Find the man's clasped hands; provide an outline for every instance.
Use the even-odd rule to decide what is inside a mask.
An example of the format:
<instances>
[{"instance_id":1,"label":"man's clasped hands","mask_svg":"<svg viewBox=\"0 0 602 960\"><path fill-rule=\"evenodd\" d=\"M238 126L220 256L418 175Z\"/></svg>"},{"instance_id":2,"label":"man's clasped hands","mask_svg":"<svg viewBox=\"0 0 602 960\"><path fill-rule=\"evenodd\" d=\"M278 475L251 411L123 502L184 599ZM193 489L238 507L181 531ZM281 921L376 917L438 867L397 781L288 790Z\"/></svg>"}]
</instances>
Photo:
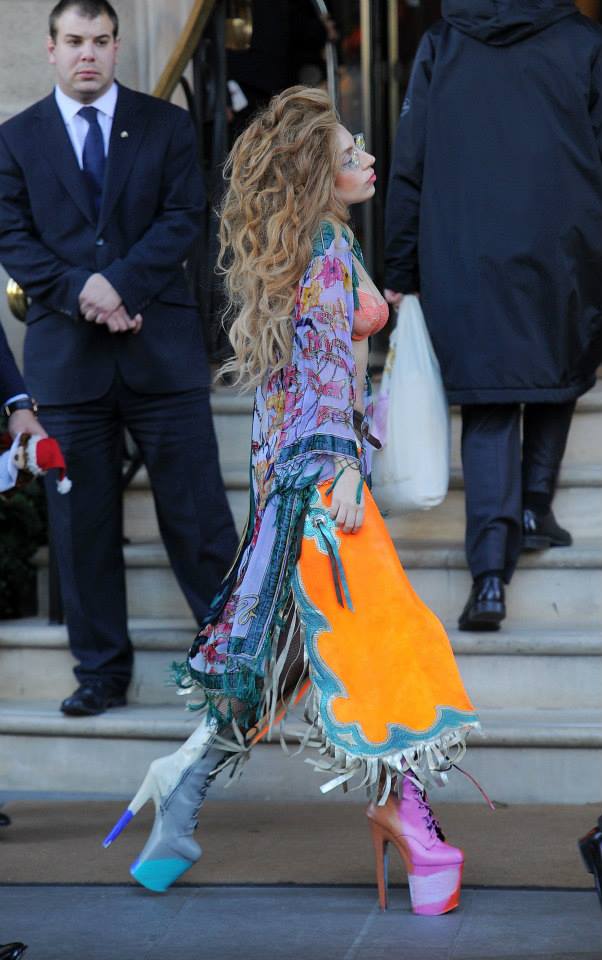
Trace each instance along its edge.
<instances>
[{"instance_id":1,"label":"man's clasped hands","mask_svg":"<svg viewBox=\"0 0 602 960\"><path fill-rule=\"evenodd\" d=\"M90 276L79 294L79 304L82 315L89 322L106 325L111 333L131 332L138 333L142 327L143 319L142 315L137 313L135 317L130 317L124 306L120 296L108 280L101 273L95 273Z\"/></svg>"}]
</instances>

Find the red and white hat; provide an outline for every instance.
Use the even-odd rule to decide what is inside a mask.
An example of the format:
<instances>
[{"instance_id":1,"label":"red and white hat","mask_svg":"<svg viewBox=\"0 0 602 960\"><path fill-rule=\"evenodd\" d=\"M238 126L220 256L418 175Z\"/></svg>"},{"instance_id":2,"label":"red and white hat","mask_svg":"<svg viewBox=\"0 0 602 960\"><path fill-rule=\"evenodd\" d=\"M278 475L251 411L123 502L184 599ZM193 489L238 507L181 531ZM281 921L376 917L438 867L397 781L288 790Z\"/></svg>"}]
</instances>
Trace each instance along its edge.
<instances>
[{"instance_id":1,"label":"red and white hat","mask_svg":"<svg viewBox=\"0 0 602 960\"><path fill-rule=\"evenodd\" d=\"M28 438L26 449L26 469L35 476L44 474L53 469L58 470L57 488L59 493L64 494L68 493L72 486L72 482L66 475L66 464L58 442L54 439L33 435Z\"/></svg>"}]
</instances>

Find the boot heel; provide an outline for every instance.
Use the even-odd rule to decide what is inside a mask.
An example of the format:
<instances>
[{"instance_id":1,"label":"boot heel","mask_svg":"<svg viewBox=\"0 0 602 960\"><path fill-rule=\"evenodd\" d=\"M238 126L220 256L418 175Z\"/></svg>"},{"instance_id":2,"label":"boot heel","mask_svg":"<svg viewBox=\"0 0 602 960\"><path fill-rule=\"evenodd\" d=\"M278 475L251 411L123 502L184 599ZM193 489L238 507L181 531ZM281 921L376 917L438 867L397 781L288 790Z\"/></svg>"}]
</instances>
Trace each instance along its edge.
<instances>
[{"instance_id":1,"label":"boot heel","mask_svg":"<svg viewBox=\"0 0 602 960\"><path fill-rule=\"evenodd\" d=\"M370 826L373 842L375 854L375 859L376 875L380 908L384 911L388 908L388 845L389 841L385 832L376 822L370 820Z\"/></svg>"},{"instance_id":2,"label":"boot heel","mask_svg":"<svg viewBox=\"0 0 602 960\"><path fill-rule=\"evenodd\" d=\"M105 849L109 847L119 835L123 832L135 815L146 803L150 799L155 799L158 789L152 763L139 789L126 809L103 841L102 844Z\"/></svg>"},{"instance_id":3,"label":"boot heel","mask_svg":"<svg viewBox=\"0 0 602 960\"><path fill-rule=\"evenodd\" d=\"M417 915L434 916L449 912L457 907L460 901L463 863L444 865L412 865L408 872L409 888L412 912Z\"/></svg>"}]
</instances>

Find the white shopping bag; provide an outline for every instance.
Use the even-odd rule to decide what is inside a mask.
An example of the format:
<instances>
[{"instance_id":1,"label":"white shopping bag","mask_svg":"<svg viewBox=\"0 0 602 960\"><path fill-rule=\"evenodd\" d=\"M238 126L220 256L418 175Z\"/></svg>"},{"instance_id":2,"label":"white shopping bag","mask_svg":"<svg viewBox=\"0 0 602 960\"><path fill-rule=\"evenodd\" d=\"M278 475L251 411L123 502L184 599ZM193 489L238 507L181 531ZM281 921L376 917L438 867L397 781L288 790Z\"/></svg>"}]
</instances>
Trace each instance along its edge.
<instances>
[{"instance_id":1,"label":"white shopping bag","mask_svg":"<svg viewBox=\"0 0 602 960\"><path fill-rule=\"evenodd\" d=\"M380 393L376 402L373 431L383 444L382 450L374 452L372 470L373 492L377 503L382 510L391 512L429 509L441 503L447 493L450 468L450 415L441 377L439 364L433 349L418 298L412 295L405 295L399 308L396 328L392 332Z\"/></svg>"}]
</instances>

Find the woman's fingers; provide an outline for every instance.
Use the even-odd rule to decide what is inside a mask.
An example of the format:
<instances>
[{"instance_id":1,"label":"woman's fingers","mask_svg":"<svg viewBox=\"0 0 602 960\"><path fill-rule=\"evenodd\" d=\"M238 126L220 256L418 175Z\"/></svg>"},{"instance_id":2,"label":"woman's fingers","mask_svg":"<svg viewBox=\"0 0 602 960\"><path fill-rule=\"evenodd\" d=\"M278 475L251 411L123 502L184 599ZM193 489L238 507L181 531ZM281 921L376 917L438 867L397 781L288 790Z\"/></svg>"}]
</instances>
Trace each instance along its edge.
<instances>
[{"instance_id":1,"label":"woman's fingers","mask_svg":"<svg viewBox=\"0 0 602 960\"><path fill-rule=\"evenodd\" d=\"M329 514L339 528L346 533L355 533L360 529L364 521L365 509L363 505L345 504L333 501L329 509Z\"/></svg>"},{"instance_id":2,"label":"woman's fingers","mask_svg":"<svg viewBox=\"0 0 602 960\"><path fill-rule=\"evenodd\" d=\"M344 533L353 533L355 529L357 518L357 507L354 505L348 505L341 510L337 516L336 521L338 527L341 528Z\"/></svg>"},{"instance_id":3,"label":"woman's fingers","mask_svg":"<svg viewBox=\"0 0 602 960\"><path fill-rule=\"evenodd\" d=\"M365 511L363 506L357 508L353 532L357 532L361 527L363 523Z\"/></svg>"},{"instance_id":4,"label":"woman's fingers","mask_svg":"<svg viewBox=\"0 0 602 960\"><path fill-rule=\"evenodd\" d=\"M359 530L363 521L363 509L357 505L353 510L353 521L351 525L351 519L348 515L348 523L349 529L345 528L344 532L355 533Z\"/></svg>"},{"instance_id":5,"label":"woman's fingers","mask_svg":"<svg viewBox=\"0 0 602 960\"><path fill-rule=\"evenodd\" d=\"M338 527L343 528L346 522L347 518L348 508L344 505L340 503L339 509L337 513L335 518L335 522Z\"/></svg>"}]
</instances>

